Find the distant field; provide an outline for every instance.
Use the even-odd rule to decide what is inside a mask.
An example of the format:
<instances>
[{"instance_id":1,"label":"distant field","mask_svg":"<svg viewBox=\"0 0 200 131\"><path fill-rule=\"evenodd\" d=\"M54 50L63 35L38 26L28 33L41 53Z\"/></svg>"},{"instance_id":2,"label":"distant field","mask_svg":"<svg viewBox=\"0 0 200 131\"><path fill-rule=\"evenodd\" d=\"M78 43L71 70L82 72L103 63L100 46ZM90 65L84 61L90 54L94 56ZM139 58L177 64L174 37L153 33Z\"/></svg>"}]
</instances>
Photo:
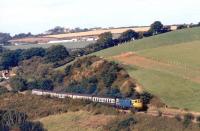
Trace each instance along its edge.
<instances>
[{"instance_id":1,"label":"distant field","mask_svg":"<svg viewBox=\"0 0 200 131\"><path fill-rule=\"evenodd\" d=\"M83 48L88 45L94 42L68 42L66 43L59 43L45 44L29 44L25 45L11 46L3 46L5 47L12 50L21 49L26 49L34 47L38 47L47 48L53 45L63 45L67 48L71 48L69 49L76 48Z\"/></svg>"},{"instance_id":2,"label":"distant field","mask_svg":"<svg viewBox=\"0 0 200 131\"><path fill-rule=\"evenodd\" d=\"M101 34L102 33L107 32L111 32L113 34L120 34L130 29L131 29L137 32L144 32L149 30L150 28L149 26L146 26L142 27L136 27L130 28L132 27L128 28L129 27L125 28L121 28L107 29L103 29L91 31L82 32L74 33L63 34L53 35L48 35L44 37L55 38L64 38L77 37L92 36L97 36ZM173 30L176 30L177 27L175 26L171 26L172 31Z\"/></svg>"},{"instance_id":3,"label":"distant field","mask_svg":"<svg viewBox=\"0 0 200 131\"><path fill-rule=\"evenodd\" d=\"M49 131L95 131L103 131L103 126L107 124L109 120L110 120L114 117L113 116L97 115L93 115L92 113L81 111L77 112L70 112L65 114L55 115L47 117L38 120L41 121L43 123L45 128Z\"/></svg>"},{"instance_id":4,"label":"distant field","mask_svg":"<svg viewBox=\"0 0 200 131\"><path fill-rule=\"evenodd\" d=\"M190 110L200 111L200 63L199 59L200 53L200 28L195 28L191 29L188 29L176 31L140 40L116 47L111 48L95 53L95 55L99 55L112 60L116 60L123 63L127 65L127 70L132 77L136 78L141 85L148 91L158 96L168 105L172 107L186 108ZM112 57L116 55L118 57Z\"/></svg>"},{"instance_id":5,"label":"distant field","mask_svg":"<svg viewBox=\"0 0 200 131\"><path fill-rule=\"evenodd\" d=\"M180 44L193 41L197 41L200 40L200 28L191 28L193 29L188 29L175 31L159 35L142 39L140 40L130 42L127 44L118 46L111 48L106 49L93 54L102 56L107 57L118 55L122 53L128 52L130 51L134 52L146 49L156 48L157 47L169 45Z\"/></svg>"}]
</instances>

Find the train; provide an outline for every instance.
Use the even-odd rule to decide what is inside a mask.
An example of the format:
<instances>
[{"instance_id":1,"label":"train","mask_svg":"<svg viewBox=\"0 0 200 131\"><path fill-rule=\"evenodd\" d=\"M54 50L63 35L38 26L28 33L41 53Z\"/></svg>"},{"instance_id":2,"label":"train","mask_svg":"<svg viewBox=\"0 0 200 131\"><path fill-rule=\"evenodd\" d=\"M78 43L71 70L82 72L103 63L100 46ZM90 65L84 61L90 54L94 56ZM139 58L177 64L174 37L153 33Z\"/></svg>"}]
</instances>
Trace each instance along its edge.
<instances>
[{"instance_id":1,"label":"train","mask_svg":"<svg viewBox=\"0 0 200 131\"><path fill-rule=\"evenodd\" d=\"M142 110L144 105L143 104L142 100L140 99L123 98L117 98L103 97L91 95L80 94L70 93L59 93L50 91L38 90L34 89L33 91L32 89L32 94L35 95L44 96L48 96L60 98L62 99L67 98L77 99L88 100L93 102L109 104L110 105L124 109L131 109Z\"/></svg>"}]
</instances>

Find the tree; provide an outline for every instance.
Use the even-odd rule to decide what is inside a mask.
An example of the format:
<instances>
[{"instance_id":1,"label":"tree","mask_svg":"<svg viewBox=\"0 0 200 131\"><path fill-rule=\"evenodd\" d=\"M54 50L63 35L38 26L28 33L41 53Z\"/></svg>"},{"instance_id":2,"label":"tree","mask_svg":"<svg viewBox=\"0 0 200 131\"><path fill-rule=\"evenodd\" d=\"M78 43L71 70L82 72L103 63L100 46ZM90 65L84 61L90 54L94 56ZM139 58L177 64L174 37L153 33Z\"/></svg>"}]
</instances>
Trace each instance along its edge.
<instances>
[{"instance_id":1,"label":"tree","mask_svg":"<svg viewBox=\"0 0 200 131\"><path fill-rule=\"evenodd\" d=\"M26 33L15 34L15 36L13 36L13 39L17 39L29 37L30 37L34 36L29 32L29 33L26 34Z\"/></svg>"},{"instance_id":2,"label":"tree","mask_svg":"<svg viewBox=\"0 0 200 131\"><path fill-rule=\"evenodd\" d=\"M27 88L27 84L26 80L25 80L19 76L18 76L11 78L10 83L10 84L14 91L23 91L29 89Z\"/></svg>"},{"instance_id":3,"label":"tree","mask_svg":"<svg viewBox=\"0 0 200 131\"><path fill-rule=\"evenodd\" d=\"M3 47L1 45L0 48L0 54L4 52L5 51L7 50Z\"/></svg>"},{"instance_id":4,"label":"tree","mask_svg":"<svg viewBox=\"0 0 200 131\"><path fill-rule=\"evenodd\" d=\"M27 115L25 113L14 111L16 110L10 110L4 111L0 110L0 130L3 131L17 130L24 131L45 131L45 129L43 127L42 123L35 121L33 122L29 121Z\"/></svg>"},{"instance_id":5,"label":"tree","mask_svg":"<svg viewBox=\"0 0 200 131\"><path fill-rule=\"evenodd\" d=\"M187 25L185 24L181 24L183 25L179 25L177 28L179 31L179 29L183 29L187 28Z\"/></svg>"},{"instance_id":6,"label":"tree","mask_svg":"<svg viewBox=\"0 0 200 131\"><path fill-rule=\"evenodd\" d=\"M105 48L113 46L113 41L112 37L113 37L111 32L107 32L103 33L99 35L99 39L98 39L97 43L101 45L99 46L103 46L101 47Z\"/></svg>"},{"instance_id":7,"label":"tree","mask_svg":"<svg viewBox=\"0 0 200 131\"><path fill-rule=\"evenodd\" d=\"M163 28L163 24L159 21L155 21L155 22L151 24L149 32L151 32L152 35L156 35L160 33L161 33L161 32Z\"/></svg>"},{"instance_id":8,"label":"tree","mask_svg":"<svg viewBox=\"0 0 200 131\"><path fill-rule=\"evenodd\" d=\"M128 30L124 32L123 32L119 38L119 40L122 44L122 42L126 42L131 40L134 39L138 39L139 37L139 33L136 32L132 30Z\"/></svg>"},{"instance_id":9,"label":"tree","mask_svg":"<svg viewBox=\"0 0 200 131\"><path fill-rule=\"evenodd\" d=\"M10 42L7 42L13 38L9 35L11 34L5 33L1 33L0 31L0 45L1 43L6 44Z\"/></svg>"},{"instance_id":10,"label":"tree","mask_svg":"<svg viewBox=\"0 0 200 131\"><path fill-rule=\"evenodd\" d=\"M53 90L54 84L53 86L53 81L48 79L43 79L45 80L40 80L39 83L39 88L43 90Z\"/></svg>"},{"instance_id":11,"label":"tree","mask_svg":"<svg viewBox=\"0 0 200 131\"><path fill-rule=\"evenodd\" d=\"M0 60L0 68L3 69L9 69L11 67L17 66L19 61L20 55L22 51L23 50L17 49L19 50L11 51L7 51L2 54Z\"/></svg>"},{"instance_id":12,"label":"tree","mask_svg":"<svg viewBox=\"0 0 200 131\"><path fill-rule=\"evenodd\" d=\"M29 59L35 56L40 56L41 57L45 56L45 49L43 48L29 48L31 49L24 50L21 54L21 60L24 60Z\"/></svg>"},{"instance_id":13,"label":"tree","mask_svg":"<svg viewBox=\"0 0 200 131\"><path fill-rule=\"evenodd\" d=\"M64 46L60 45L55 45L57 46L51 46L51 47L47 49L46 56L46 61L49 62L53 62L51 63L57 62L61 60L64 60L67 56L68 58L69 54L67 50Z\"/></svg>"}]
</instances>

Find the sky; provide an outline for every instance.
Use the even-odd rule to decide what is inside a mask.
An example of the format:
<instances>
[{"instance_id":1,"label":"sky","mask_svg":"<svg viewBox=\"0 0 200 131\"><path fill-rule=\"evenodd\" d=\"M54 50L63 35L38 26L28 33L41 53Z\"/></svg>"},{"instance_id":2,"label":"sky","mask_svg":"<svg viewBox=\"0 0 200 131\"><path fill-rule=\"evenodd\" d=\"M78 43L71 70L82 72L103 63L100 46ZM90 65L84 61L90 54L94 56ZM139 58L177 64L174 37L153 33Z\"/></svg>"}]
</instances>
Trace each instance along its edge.
<instances>
[{"instance_id":1,"label":"sky","mask_svg":"<svg viewBox=\"0 0 200 131\"><path fill-rule=\"evenodd\" d=\"M58 26L73 28L78 27L84 28L101 27L111 27L134 26L138 26L149 25L157 20L161 21L164 25L170 24L193 23L200 22L200 0L0 0L0 32L12 33L12 35L24 32L24 33L31 32L35 34L44 32L49 29Z\"/></svg>"}]
</instances>

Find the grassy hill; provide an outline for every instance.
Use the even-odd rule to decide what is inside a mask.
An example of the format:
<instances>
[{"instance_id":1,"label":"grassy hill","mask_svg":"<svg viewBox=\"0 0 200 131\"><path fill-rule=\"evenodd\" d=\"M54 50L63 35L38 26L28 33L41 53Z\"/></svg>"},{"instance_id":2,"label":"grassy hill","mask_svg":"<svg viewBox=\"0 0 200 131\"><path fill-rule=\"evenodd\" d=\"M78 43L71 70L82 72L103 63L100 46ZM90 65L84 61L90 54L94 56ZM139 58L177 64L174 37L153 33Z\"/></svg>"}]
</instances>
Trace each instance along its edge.
<instances>
[{"instance_id":1,"label":"grassy hill","mask_svg":"<svg viewBox=\"0 0 200 131\"><path fill-rule=\"evenodd\" d=\"M199 68L200 62L199 63L200 49L200 28L194 28L188 29L180 30L156 36L151 37L136 41L131 42L126 44L111 48L95 53L95 55L102 56L106 58L113 59L123 63L127 65L127 70L132 77L136 78L141 85L148 91L158 96L168 105L172 107L176 107L183 108L196 111L200 111L200 95L199 97L200 89L200 72Z\"/></svg>"},{"instance_id":2,"label":"grassy hill","mask_svg":"<svg viewBox=\"0 0 200 131\"><path fill-rule=\"evenodd\" d=\"M56 131L54 130L62 131L73 130L73 131L77 130L86 131L91 131L95 130L98 131L103 130L103 126L107 124L110 120L114 118L116 116L106 115L108 116L100 114L98 115L93 115L92 113L84 111L80 111L78 112L70 112L63 114L56 115L45 117L41 119L39 119L44 125L47 130L48 128L48 131Z\"/></svg>"}]
</instances>

